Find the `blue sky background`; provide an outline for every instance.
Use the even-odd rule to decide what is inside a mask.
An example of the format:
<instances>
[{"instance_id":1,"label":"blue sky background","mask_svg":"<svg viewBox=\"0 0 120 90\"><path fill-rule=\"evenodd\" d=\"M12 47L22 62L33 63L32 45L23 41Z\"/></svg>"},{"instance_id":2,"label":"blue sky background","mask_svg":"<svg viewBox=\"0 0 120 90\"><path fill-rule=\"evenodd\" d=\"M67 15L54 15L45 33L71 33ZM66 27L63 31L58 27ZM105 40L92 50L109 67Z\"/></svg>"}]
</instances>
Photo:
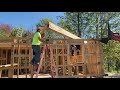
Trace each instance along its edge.
<instances>
[{"instance_id":1,"label":"blue sky background","mask_svg":"<svg viewBox=\"0 0 120 90\"><path fill-rule=\"evenodd\" d=\"M48 18L52 19L56 24L58 21L57 16L62 16L65 14L62 12L0 12L0 23L9 24L13 26L13 27L17 27L22 26L26 29L30 29L33 28L34 29L36 24L38 23L40 19L44 18Z\"/></svg>"}]
</instances>

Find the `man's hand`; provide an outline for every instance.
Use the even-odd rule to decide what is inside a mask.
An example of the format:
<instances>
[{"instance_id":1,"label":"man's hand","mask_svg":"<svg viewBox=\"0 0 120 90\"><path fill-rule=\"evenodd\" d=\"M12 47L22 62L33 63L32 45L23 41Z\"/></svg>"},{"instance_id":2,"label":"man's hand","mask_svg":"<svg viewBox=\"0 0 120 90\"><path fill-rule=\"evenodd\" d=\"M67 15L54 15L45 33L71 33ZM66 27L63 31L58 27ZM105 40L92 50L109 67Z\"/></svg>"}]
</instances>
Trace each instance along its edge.
<instances>
[{"instance_id":1,"label":"man's hand","mask_svg":"<svg viewBox=\"0 0 120 90\"><path fill-rule=\"evenodd\" d=\"M47 39L43 38L38 37L38 39L42 42L46 42L46 40Z\"/></svg>"},{"instance_id":2,"label":"man's hand","mask_svg":"<svg viewBox=\"0 0 120 90\"><path fill-rule=\"evenodd\" d=\"M46 38L42 38L41 40L42 42L46 42Z\"/></svg>"}]
</instances>

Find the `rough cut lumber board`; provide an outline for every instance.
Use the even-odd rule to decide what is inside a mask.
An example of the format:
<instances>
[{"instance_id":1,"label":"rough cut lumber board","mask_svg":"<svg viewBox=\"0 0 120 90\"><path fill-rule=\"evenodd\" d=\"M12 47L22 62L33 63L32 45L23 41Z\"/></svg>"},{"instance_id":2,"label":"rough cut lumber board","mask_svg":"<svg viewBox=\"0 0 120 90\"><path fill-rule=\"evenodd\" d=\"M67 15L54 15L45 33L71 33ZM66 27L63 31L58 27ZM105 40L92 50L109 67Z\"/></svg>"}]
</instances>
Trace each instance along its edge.
<instances>
[{"instance_id":1,"label":"rough cut lumber board","mask_svg":"<svg viewBox=\"0 0 120 90\"><path fill-rule=\"evenodd\" d=\"M44 27L40 27L42 31L42 33L46 30L50 30L57 33L67 37L69 38L76 39L82 39L77 36L73 34L62 28L56 25L51 22L48 22L48 25Z\"/></svg>"},{"instance_id":2,"label":"rough cut lumber board","mask_svg":"<svg viewBox=\"0 0 120 90\"><path fill-rule=\"evenodd\" d=\"M52 78L51 75L47 74L38 74L38 78ZM19 78L27 78L31 78L31 75L27 74L27 77L24 76L26 75L19 75ZM13 78L17 78L17 76L15 75L13 75ZM34 74L33 78L36 78Z\"/></svg>"},{"instance_id":3,"label":"rough cut lumber board","mask_svg":"<svg viewBox=\"0 0 120 90\"><path fill-rule=\"evenodd\" d=\"M49 23L48 28L53 31L57 33L61 34L67 37L74 39L81 39L79 37L71 33L66 30L65 30L58 26L50 22L47 23Z\"/></svg>"},{"instance_id":4,"label":"rough cut lumber board","mask_svg":"<svg viewBox=\"0 0 120 90\"><path fill-rule=\"evenodd\" d=\"M8 65L0 65L0 68L9 67L12 65L10 64L6 64ZM19 64L13 64L15 66Z\"/></svg>"},{"instance_id":5,"label":"rough cut lumber board","mask_svg":"<svg viewBox=\"0 0 120 90\"><path fill-rule=\"evenodd\" d=\"M12 45L12 43L0 43L0 48L2 48L3 50L3 48L7 49L7 48L11 49ZM20 47L24 49L25 48L31 48L31 44L20 44ZM14 47L17 48L18 48L18 44L14 44Z\"/></svg>"},{"instance_id":6,"label":"rough cut lumber board","mask_svg":"<svg viewBox=\"0 0 120 90\"><path fill-rule=\"evenodd\" d=\"M38 78L52 78L51 75L47 74L40 74L39 73ZM19 75L19 78L27 78L31 78L31 75L29 74L27 74L27 77L24 75ZM17 75L13 75L13 78L17 78ZM3 78L10 78L8 77L0 77ZM35 74L33 78L37 78L35 76Z\"/></svg>"}]
</instances>

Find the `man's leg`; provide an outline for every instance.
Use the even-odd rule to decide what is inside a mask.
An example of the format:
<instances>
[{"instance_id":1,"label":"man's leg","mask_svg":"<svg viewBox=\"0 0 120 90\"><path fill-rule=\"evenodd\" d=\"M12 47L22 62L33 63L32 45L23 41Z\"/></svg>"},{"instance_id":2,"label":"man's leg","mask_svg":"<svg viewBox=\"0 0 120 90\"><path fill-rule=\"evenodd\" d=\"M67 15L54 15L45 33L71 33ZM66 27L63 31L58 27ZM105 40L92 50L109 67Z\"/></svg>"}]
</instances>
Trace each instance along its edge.
<instances>
[{"instance_id":1,"label":"man's leg","mask_svg":"<svg viewBox=\"0 0 120 90\"><path fill-rule=\"evenodd\" d=\"M40 59L40 46L36 46L35 51L35 58L34 62L35 64L39 63Z\"/></svg>"},{"instance_id":2,"label":"man's leg","mask_svg":"<svg viewBox=\"0 0 120 90\"><path fill-rule=\"evenodd\" d=\"M33 65L34 64L35 56L36 55L34 55L32 60L29 62Z\"/></svg>"},{"instance_id":3,"label":"man's leg","mask_svg":"<svg viewBox=\"0 0 120 90\"><path fill-rule=\"evenodd\" d=\"M38 64L40 60L40 46L38 45L39 46L35 46L34 51L35 51L34 62L34 66L33 64L34 70L35 71L36 71L38 66Z\"/></svg>"}]
</instances>

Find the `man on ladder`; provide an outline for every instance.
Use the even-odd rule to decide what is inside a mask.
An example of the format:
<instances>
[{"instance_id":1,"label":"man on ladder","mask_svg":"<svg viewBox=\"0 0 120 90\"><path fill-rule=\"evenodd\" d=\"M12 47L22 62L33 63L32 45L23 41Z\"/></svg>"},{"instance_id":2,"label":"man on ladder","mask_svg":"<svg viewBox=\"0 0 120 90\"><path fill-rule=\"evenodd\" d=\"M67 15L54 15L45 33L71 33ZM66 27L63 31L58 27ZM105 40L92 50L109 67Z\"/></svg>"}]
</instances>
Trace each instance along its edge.
<instances>
[{"instance_id":1,"label":"man on ladder","mask_svg":"<svg viewBox=\"0 0 120 90\"><path fill-rule=\"evenodd\" d=\"M32 78L34 75L35 74L36 74L36 78L37 78L40 71L43 60L43 58L45 54L45 50L47 50L47 46L46 44L41 51L40 46L43 41L44 42L47 44L47 43L49 40L44 38L44 33L43 35L44 31L45 30L41 30L40 26L38 29L37 27L37 30L33 37L32 44L32 48L35 54L31 62L31 63L33 66ZM51 73L53 73L52 67L52 63L54 63L53 66L55 68L55 72L56 74L56 69L54 60L52 58L51 61L52 59L51 68ZM53 78L53 75L52 76Z\"/></svg>"},{"instance_id":2,"label":"man on ladder","mask_svg":"<svg viewBox=\"0 0 120 90\"><path fill-rule=\"evenodd\" d=\"M31 62L31 63L33 66L33 74L35 74L40 61L39 62L40 58L40 52L41 54L40 46L42 42L45 42L45 38L42 38L41 35L43 32L40 27L38 27L36 32L33 37L32 44L32 48L34 52L35 55L34 56Z\"/></svg>"}]
</instances>

